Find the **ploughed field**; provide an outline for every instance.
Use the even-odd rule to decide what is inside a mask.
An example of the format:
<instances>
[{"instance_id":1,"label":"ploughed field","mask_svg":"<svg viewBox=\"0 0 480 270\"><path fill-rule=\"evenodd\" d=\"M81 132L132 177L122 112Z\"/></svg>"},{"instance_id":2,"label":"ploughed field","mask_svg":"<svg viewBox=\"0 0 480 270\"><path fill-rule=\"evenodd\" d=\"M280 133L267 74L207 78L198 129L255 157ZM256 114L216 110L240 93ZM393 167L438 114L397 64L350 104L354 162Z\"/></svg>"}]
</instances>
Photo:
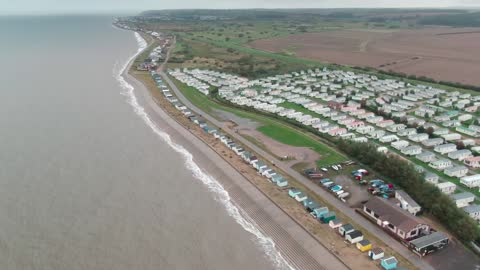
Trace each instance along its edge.
<instances>
[{"instance_id":1,"label":"ploughed field","mask_svg":"<svg viewBox=\"0 0 480 270\"><path fill-rule=\"evenodd\" d=\"M480 28L459 28L433 27L416 30L353 30L331 31L293 35L268 39L256 40L248 45L254 48L274 52L295 53L298 57L314 59L326 62L354 66L364 66L404 73L411 75L424 76L437 80L457 82L472 85L480 85L480 36Z\"/></svg>"}]
</instances>

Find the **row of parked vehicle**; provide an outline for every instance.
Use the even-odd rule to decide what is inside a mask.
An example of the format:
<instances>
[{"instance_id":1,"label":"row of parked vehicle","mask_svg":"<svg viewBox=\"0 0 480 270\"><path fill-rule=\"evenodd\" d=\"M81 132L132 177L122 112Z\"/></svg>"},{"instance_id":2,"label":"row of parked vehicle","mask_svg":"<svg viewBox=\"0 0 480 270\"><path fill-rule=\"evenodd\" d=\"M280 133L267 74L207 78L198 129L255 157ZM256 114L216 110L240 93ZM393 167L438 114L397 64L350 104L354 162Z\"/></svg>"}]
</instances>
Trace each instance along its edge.
<instances>
[{"instance_id":1,"label":"row of parked vehicle","mask_svg":"<svg viewBox=\"0 0 480 270\"><path fill-rule=\"evenodd\" d=\"M395 196L395 188L393 184L389 183L385 183L385 181L384 180L376 179L368 181L362 178L369 175L368 171L364 169L357 169L359 170L352 171L352 175L360 184L364 185L368 185L368 191L373 195L380 196L388 199Z\"/></svg>"},{"instance_id":2,"label":"row of parked vehicle","mask_svg":"<svg viewBox=\"0 0 480 270\"><path fill-rule=\"evenodd\" d=\"M322 187L326 189L332 193L337 197L342 200L343 199L344 200L351 194L347 192L346 192L341 185L337 185L334 181L328 178L323 178L318 182Z\"/></svg>"}]
</instances>

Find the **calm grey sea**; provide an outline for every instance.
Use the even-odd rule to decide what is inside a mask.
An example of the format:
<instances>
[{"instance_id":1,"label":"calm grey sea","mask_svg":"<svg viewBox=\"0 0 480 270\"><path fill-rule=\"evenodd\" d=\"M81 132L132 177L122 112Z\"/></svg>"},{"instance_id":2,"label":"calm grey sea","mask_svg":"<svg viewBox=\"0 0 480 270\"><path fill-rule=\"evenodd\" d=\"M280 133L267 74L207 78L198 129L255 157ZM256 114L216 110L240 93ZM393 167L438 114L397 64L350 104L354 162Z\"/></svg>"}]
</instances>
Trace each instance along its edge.
<instances>
[{"instance_id":1,"label":"calm grey sea","mask_svg":"<svg viewBox=\"0 0 480 270\"><path fill-rule=\"evenodd\" d=\"M194 179L191 172L186 170L182 156L161 140L134 112L114 75L137 50L138 45L133 33L112 28L110 17L12 17L0 19L0 270L34 269L39 270L113 269L117 270L170 269L271 269L272 265L253 235L244 230L227 212L224 207L201 182Z\"/></svg>"}]
</instances>

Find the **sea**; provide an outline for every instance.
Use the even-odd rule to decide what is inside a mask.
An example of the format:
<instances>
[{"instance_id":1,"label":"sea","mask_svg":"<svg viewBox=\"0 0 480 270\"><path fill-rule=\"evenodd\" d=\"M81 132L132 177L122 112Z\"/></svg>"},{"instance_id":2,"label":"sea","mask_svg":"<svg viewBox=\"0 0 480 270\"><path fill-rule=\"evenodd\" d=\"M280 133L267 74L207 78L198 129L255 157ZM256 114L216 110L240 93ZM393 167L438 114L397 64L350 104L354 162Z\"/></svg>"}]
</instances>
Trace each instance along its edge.
<instances>
[{"instance_id":1,"label":"sea","mask_svg":"<svg viewBox=\"0 0 480 270\"><path fill-rule=\"evenodd\" d=\"M14 17L0 17L0 270L91 270L246 269L291 269L278 252L270 238L262 233L248 216L232 202L228 193L216 179L205 172L186 149L168 134L168 128L155 122L143 106L137 89L127 82L122 74L128 63L146 44L138 34L112 27L113 16L60 16Z\"/></svg>"}]
</instances>

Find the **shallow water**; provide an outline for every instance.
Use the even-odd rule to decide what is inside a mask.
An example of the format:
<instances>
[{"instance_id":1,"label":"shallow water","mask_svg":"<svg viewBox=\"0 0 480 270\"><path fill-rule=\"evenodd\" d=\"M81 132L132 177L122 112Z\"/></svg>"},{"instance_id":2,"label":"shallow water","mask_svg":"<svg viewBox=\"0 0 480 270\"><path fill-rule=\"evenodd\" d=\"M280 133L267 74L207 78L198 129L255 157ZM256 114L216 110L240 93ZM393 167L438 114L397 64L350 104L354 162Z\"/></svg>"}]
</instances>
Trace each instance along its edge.
<instances>
[{"instance_id":1,"label":"shallow water","mask_svg":"<svg viewBox=\"0 0 480 270\"><path fill-rule=\"evenodd\" d=\"M118 75L130 57L137 52L139 44L133 33L116 29L111 26L111 17L11 17L0 19L0 124L2 131L0 138L0 269L7 269L213 269L273 269L275 253L268 253L268 242L260 242L263 237L252 224L243 218L228 200L228 196L214 179L204 174L180 145L169 144L169 139L160 126L150 123L134 101L134 97Z\"/></svg>"}]
</instances>

